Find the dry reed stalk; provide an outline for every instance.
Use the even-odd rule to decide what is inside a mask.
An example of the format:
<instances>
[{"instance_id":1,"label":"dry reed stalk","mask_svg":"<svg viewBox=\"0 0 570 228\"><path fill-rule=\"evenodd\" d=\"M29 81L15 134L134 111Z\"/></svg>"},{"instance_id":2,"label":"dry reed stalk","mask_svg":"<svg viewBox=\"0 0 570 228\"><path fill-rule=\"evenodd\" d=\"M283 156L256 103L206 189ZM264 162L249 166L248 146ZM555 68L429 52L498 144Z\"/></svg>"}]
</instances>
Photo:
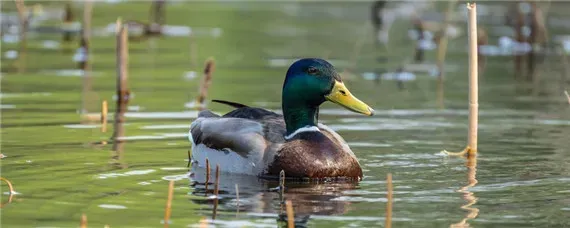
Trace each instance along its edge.
<instances>
[{"instance_id":1,"label":"dry reed stalk","mask_svg":"<svg viewBox=\"0 0 570 228\"><path fill-rule=\"evenodd\" d=\"M211 58L206 61L206 63L204 71L204 77L202 81L200 86L199 95L197 99L197 103L198 107L203 107L206 97L207 97L208 89L211 83L213 71L215 66L213 58Z\"/></svg>"},{"instance_id":2,"label":"dry reed stalk","mask_svg":"<svg viewBox=\"0 0 570 228\"><path fill-rule=\"evenodd\" d=\"M208 222L206 218L204 217L200 219L199 226L201 228L207 228L208 226Z\"/></svg>"},{"instance_id":3,"label":"dry reed stalk","mask_svg":"<svg viewBox=\"0 0 570 228\"><path fill-rule=\"evenodd\" d=\"M164 222L164 227L169 227L169 222L171 214L171 209L173 196L174 182L172 179L169 183L167 200L166 204Z\"/></svg>"},{"instance_id":4,"label":"dry reed stalk","mask_svg":"<svg viewBox=\"0 0 570 228\"><path fill-rule=\"evenodd\" d=\"M444 66L447 49L448 42L447 31L448 26L450 21L451 15L455 1L449 1L447 10L445 14L445 17L440 41L438 42L437 57L437 67L438 71L437 86L437 97L439 108L444 109L444 76L445 71L444 70Z\"/></svg>"},{"instance_id":5,"label":"dry reed stalk","mask_svg":"<svg viewBox=\"0 0 570 228\"><path fill-rule=\"evenodd\" d=\"M8 185L10 193L8 194L12 195L14 193L14 189L12 183L7 179L3 177L0 177L0 180L3 181Z\"/></svg>"},{"instance_id":6,"label":"dry reed stalk","mask_svg":"<svg viewBox=\"0 0 570 228\"><path fill-rule=\"evenodd\" d=\"M285 203L286 207L287 219L287 227L290 228L294 228L294 213L292 205L292 201L291 200L287 200Z\"/></svg>"},{"instance_id":7,"label":"dry reed stalk","mask_svg":"<svg viewBox=\"0 0 570 228\"><path fill-rule=\"evenodd\" d=\"M216 170L215 174L216 178L215 181L215 186L214 193L217 199L218 195L219 187L220 169L219 164L216 165Z\"/></svg>"},{"instance_id":8,"label":"dry reed stalk","mask_svg":"<svg viewBox=\"0 0 570 228\"><path fill-rule=\"evenodd\" d=\"M118 138L124 136L124 131L123 122L125 122L124 115L127 109L127 104L129 100L128 79L128 27L122 25L120 17L117 21L117 33L116 38L117 42L116 46L117 56L117 98L114 122L114 132L113 139L114 143L113 150L116 151L122 151L122 143L118 143Z\"/></svg>"},{"instance_id":9,"label":"dry reed stalk","mask_svg":"<svg viewBox=\"0 0 570 228\"><path fill-rule=\"evenodd\" d=\"M82 112L88 113L88 108L90 103L90 96L92 85L92 81L90 73L91 69L89 62L90 54L89 55L90 43L90 35L92 12L92 0L86 0L84 3L83 21L81 35L80 44L80 48L85 52L85 58L79 62L79 68L82 70L83 76L82 105Z\"/></svg>"},{"instance_id":10,"label":"dry reed stalk","mask_svg":"<svg viewBox=\"0 0 570 228\"><path fill-rule=\"evenodd\" d=\"M80 228L87 228L87 216L83 213L81 217L80 224Z\"/></svg>"},{"instance_id":11,"label":"dry reed stalk","mask_svg":"<svg viewBox=\"0 0 570 228\"><path fill-rule=\"evenodd\" d=\"M279 180L279 189L280 203L282 204L284 202L284 198L285 180L285 174L284 170L282 170L280 171Z\"/></svg>"},{"instance_id":12,"label":"dry reed stalk","mask_svg":"<svg viewBox=\"0 0 570 228\"><path fill-rule=\"evenodd\" d=\"M106 132L107 128L107 123L108 107L107 102L105 99L102 103L101 121L101 132Z\"/></svg>"},{"instance_id":13,"label":"dry reed stalk","mask_svg":"<svg viewBox=\"0 0 570 228\"><path fill-rule=\"evenodd\" d=\"M103 227L105 228L109 228L111 227L107 224Z\"/></svg>"},{"instance_id":14,"label":"dry reed stalk","mask_svg":"<svg viewBox=\"0 0 570 228\"><path fill-rule=\"evenodd\" d=\"M478 69L477 46L477 24L476 3L469 3L467 4L469 19L468 32L469 40L469 110L469 118L468 141L468 145L463 151L456 153L448 152L444 150L443 152L449 155L464 156L466 153L469 157L476 156L477 152L478 112Z\"/></svg>"},{"instance_id":15,"label":"dry reed stalk","mask_svg":"<svg viewBox=\"0 0 570 228\"><path fill-rule=\"evenodd\" d=\"M9 189L9 197L7 202L0 205L0 208L2 208L7 204L11 203L14 196L14 192L15 192L12 184L9 180L3 177L0 177L0 181L4 181L8 185Z\"/></svg>"},{"instance_id":16,"label":"dry reed stalk","mask_svg":"<svg viewBox=\"0 0 570 228\"><path fill-rule=\"evenodd\" d=\"M570 96L568 92L568 91L565 90L564 93L565 94L569 104L570 104Z\"/></svg>"},{"instance_id":17,"label":"dry reed stalk","mask_svg":"<svg viewBox=\"0 0 570 228\"><path fill-rule=\"evenodd\" d=\"M216 172L215 177L216 175L215 183L214 194L215 198L214 199L214 203L212 219L215 219L216 217L218 204L219 202L219 187L220 171L219 164L217 164L216 167Z\"/></svg>"},{"instance_id":18,"label":"dry reed stalk","mask_svg":"<svg viewBox=\"0 0 570 228\"><path fill-rule=\"evenodd\" d=\"M16 7L18 12L18 16L20 24L19 31L19 49L17 63L17 72L20 73L24 71L25 71L26 65L26 58L27 40L28 20L26 17L26 7L23 1L24 0L15 0Z\"/></svg>"},{"instance_id":19,"label":"dry reed stalk","mask_svg":"<svg viewBox=\"0 0 570 228\"><path fill-rule=\"evenodd\" d=\"M206 173L205 190L205 195L207 195L207 193L210 177L210 165L209 160L210 159L206 158Z\"/></svg>"},{"instance_id":20,"label":"dry reed stalk","mask_svg":"<svg viewBox=\"0 0 570 228\"><path fill-rule=\"evenodd\" d=\"M393 174L389 173L387 175L387 199L386 212L385 227L387 228L391 228L392 222L392 214L393 194L392 175Z\"/></svg>"}]
</instances>

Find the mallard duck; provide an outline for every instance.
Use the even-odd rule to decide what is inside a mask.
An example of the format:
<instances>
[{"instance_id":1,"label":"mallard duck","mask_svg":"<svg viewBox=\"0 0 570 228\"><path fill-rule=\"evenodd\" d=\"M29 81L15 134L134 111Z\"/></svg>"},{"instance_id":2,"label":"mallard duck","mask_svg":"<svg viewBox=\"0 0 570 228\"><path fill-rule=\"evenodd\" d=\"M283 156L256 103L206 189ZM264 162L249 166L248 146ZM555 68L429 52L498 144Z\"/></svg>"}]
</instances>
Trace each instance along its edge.
<instances>
[{"instance_id":1,"label":"mallard duck","mask_svg":"<svg viewBox=\"0 0 570 228\"><path fill-rule=\"evenodd\" d=\"M219 163L221 171L266 177L277 177L282 169L287 177L300 178L337 178L362 179L362 170L356 157L342 137L330 128L318 122L318 107L327 100L340 105L354 112L372 117L374 110L351 94L332 65L323 59L305 58L294 62L287 71L282 90L282 115L265 109L252 107L234 102L219 100L212 101L232 106L236 109L222 116L217 115L208 110L199 111L197 119L190 124L189 139L192 146L192 161L194 166L205 167L206 158L214 166Z\"/></svg>"}]
</instances>

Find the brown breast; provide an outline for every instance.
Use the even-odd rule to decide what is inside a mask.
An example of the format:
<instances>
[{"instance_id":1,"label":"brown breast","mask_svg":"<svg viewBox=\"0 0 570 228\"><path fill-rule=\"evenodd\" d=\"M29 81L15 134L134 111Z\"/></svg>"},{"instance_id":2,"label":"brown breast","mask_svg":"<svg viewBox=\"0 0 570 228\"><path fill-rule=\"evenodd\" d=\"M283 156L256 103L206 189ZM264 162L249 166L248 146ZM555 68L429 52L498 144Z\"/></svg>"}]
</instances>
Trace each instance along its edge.
<instances>
[{"instance_id":1,"label":"brown breast","mask_svg":"<svg viewBox=\"0 0 570 228\"><path fill-rule=\"evenodd\" d=\"M356 158L350 153L344 150L337 140L332 140L324 134L320 132L304 132L298 134L286 143L277 154L274 161L269 167L267 171L267 175L275 176L279 175L280 171L284 170L287 177L312 178L329 178L331 177L362 178L362 170Z\"/></svg>"}]
</instances>

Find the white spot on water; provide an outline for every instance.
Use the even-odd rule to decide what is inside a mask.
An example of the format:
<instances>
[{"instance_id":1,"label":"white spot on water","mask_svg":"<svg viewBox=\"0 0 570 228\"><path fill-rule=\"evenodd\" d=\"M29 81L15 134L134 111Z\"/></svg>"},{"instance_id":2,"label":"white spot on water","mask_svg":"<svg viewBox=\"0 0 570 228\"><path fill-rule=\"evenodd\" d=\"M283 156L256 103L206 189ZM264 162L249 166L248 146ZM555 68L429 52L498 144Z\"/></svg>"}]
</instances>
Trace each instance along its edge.
<instances>
[{"instance_id":1,"label":"white spot on water","mask_svg":"<svg viewBox=\"0 0 570 228\"><path fill-rule=\"evenodd\" d=\"M13 109L17 106L14 105L8 104L0 104L0 109Z\"/></svg>"},{"instance_id":2,"label":"white spot on water","mask_svg":"<svg viewBox=\"0 0 570 228\"><path fill-rule=\"evenodd\" d=\"M105 204L104 204L99 205L100 208L111 209L127 209L127 207L122 205Z\"/></svg>"},{"instance_id":3,"label":"white spot on water","mask_svg":"<svg viewBox=\"0 0 570 228\"><path fill-rule=\"evenodd\" d=\"M42 45L44 48L51 49L55 49L59 48L60 44L59 42L51 40L45 40L47 41L43 41Z\"/></svg>"},{"instance_id":4,"label":"white spot on water","mask_svg":"<svg viewBox=\"0 0 570 228\"><path fill-rule=\"evenodd\" d=\"M18 56L18 52L14 50L8 50L10 51L6 51L4 55L5 58L10 59L16 59Z\"/></svg>"},{"instance_id":5,"label":"white spot on water","mask_svg":"<svg viewBox=\"0 0 570 228\"><path fill-rule=\"evenodd\" d=\"M165 176L161 178L164 180L171 181L171 180L174 181L182 180L186 178L187 178L187 174L180 174L178 175Z\"/></svg>"},{"instance_id":6,"label":"white spot on water","mask_svg":"<svg viewBox=\"0 0 570 228\"><path fill-rule=\"evenodd\" d=\"M167 171L176 170L185 170L188 168L182 167L164 167L159 169Z\"/></svg>"}]
</instances>

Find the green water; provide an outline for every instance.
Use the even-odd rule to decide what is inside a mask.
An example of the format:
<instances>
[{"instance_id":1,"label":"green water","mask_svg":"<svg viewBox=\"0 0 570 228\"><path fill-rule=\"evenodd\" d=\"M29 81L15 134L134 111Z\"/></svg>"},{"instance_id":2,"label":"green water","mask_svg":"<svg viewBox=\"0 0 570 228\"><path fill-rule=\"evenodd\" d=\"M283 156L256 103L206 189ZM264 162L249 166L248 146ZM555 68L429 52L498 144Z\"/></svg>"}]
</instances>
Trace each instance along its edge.
<instances>
[{"instance_id":1,"label":"green water","mask_svg":"<svg viewBox=\"0 0 570 228\"><path fill-rule=\"evenodd\" d=\"M117 156L110 145L95 145L91 143L109 139L112 129L102 134L97 124L83 124L77 111L81 108L82 78L57 76L55 70L76 68L76 63L71 61L77 41L52 50L41 47L44 40L62 40L60 35L48 34L29 35L25 74L14 73L14 61L3 56L7 50L17 50L17 44L2 43L2 116L1 153L7 156L1 160L1 175L12 182L17 193L1 210L2 227L77 227L82 213L87 214L89 227L161 227L163 221L169 180L176 180L172 205L171 227L194 227L203 218L216 227L274 227L284 225L278 218L282 215L275 183L250 177L222 174L219 205L213 220L213 200L205 195L203 169L189 173L187 166L188 126L197 113L185 106L196 97L201 77L185 79L185 71L200 71L206 58L215 57L216 67L208 98L229 100L276 110L280 109L281 86L287 66L269 66L270 58L329 57L341 72L354 53L354 44L364 37L355 72L359 74L381 68L391 70L412 58L415 45L407 39L408 20L399 20L392 26L389 49L375 48L368 22L368 3L304 3L212 2L171 3L167 7L167 24L186 25L201 31L195 38L198 67L191 66L190 39L186 37L166 37L130 44L129 86L134 96L128 105L135 109L127 113L126 140L123 153ZM320 120L339 132L349 143L362 164L365 177L360 183L288 184L284 198L293 200L297 225L312 227L384 227L386 200L386 174L392 172L394 185L393 227L446 227L464 220L473 227L570 227L570 135L570 108L562 92L570 87L567 81L562 81L564 66L560 57L551 56L538 66L539 83L534 84L514 79L511 57L489 58L479 83L479 152L474 186L458 191L469 183L464 159L445 157L438 152L444 149L459 150L465 146L467 127L467 69L466 36L450 40L447 65L457 69L447 72L445 84L445 109L438 109L435 78L423 73L414 81L404 83L405 89L400 91L395 81L372 82L359 76L346 80L347 88L377 111L374 117L359 116L330 103L322 106ZM87 109L91 113L99 112L102 99L110 102L110 112L114 111L115 75L114 37L95 36L92 41L93 87ZM115 22L116 18L146 20L149 2L110 4L97 2L94 9L93 28L100 28ZM223 113L230 110L226 105L210 104L212 111ZM1 192L2 204L8 201L8 187L3 182ZM218 38L208 34L210 28L220 28L222 32ZM435 51L426 53L426 62L434 63ZM2 2L4 12L13 9L13 3ZM239 185L239 207L235 197L235 184ZM552 13L563 11L553 3ZM387 62L377 63L377 57L384 57ZM54 2L47 5L54 7L63 5ZM342 12L340 16L326 11Z\"/></svg>"}]
</instances>

